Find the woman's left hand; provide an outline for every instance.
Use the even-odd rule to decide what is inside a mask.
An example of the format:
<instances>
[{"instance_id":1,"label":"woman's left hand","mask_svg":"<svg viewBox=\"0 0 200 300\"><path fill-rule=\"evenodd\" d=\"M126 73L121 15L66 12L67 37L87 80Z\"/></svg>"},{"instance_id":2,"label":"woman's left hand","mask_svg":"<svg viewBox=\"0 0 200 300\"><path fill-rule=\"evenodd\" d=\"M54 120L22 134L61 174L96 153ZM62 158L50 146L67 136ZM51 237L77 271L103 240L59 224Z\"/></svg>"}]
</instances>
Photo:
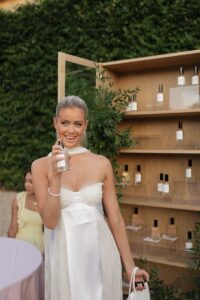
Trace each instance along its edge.
<instances>
[{"instance_id":1,"label":"woman's left hand","mask_svg":"<svg viewBox=\"0 0 200 300\"><path fill-rule=\"evenodd\" d=\"M149 280L149 275L146 271L142 269L138 269L136 273L135 279L136 289L138 290L142 290L144 289L144 285L143 282L146 281L148 282ZM138 281L138 285L137 283Z\"/></svg>"}]
</instances>

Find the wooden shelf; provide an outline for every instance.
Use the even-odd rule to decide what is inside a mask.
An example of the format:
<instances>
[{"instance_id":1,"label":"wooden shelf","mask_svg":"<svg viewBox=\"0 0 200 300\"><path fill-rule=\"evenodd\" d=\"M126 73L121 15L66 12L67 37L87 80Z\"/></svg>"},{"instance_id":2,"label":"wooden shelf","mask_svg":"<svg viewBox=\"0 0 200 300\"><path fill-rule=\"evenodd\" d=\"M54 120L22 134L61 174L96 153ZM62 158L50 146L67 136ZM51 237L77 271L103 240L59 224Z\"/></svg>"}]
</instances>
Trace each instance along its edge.
<instances>
[{"instance_id":1,"label":"wooden shelf","mask_svg":"<svg viewBox=\"0 0 200 300\"><path fill-rule=\"evenodd\" d=\"M139 58L123 60L109 62L107 63L100 63L101 66L113 72L119 73L130 72L138 71L142 70L157 69L173 67L176 67L182 65L184 61L184 65L191 65L196 64L197 61L200 61L200 50L192 50L194 51L189 51L173 53L161 55L151 56Z\"/></svg>"},{"instance_id":2,"label":"wooden shelf","mask_svg":"<svg viewBox=\"0 0 200 300\"><path fill-rule=\"evenodd\" d=\"M155 263L171 266L183 268L188 268L189 265L191 265L191 256L190 254L186 255L183 255L183 254L176 251L167 249L159 248L155 248L149 245L147 245L148 249L145 253L141 255L144 251L143 250L144 246L142 245L138 245L134 243L130 243L130 246L132 250L133 257L136 259L145 259L150 262Z\"/></svg>"},{"instance_id":3,"label":"wooden shelf","mask_svg":"<svg viewBox=\"0 0 200 300\"><path fill-rule=\"evenodd\" d=\"M143 150L137 149L123 149L119 151L121 152L119 153L124 154L179 154L188 155L186 154L193 155L200 155L200 150L179 150L181 149L159 150L155 149L151 150L141 149Z\"/></svg>"},{"instance_id":4,"label":"wooden shelf","mask_svg":"<svg viewBox=\"0 0 200 300\"><path fill-rule=\"evenodd\" d=\"M125 119L130 118L141 118L156 117L154 118L164 117L189 116L199 116L200 114L200 108L196 109L172 110L160 110L144 111L130 112L126 112L124 116Z\"/></svg>"},{"instance_id":5,"label":"wooden shelf","mask_svg":"<svg viewBox=\"0 0 200 300\"><path fill-rule=\"evenodd\" d=\"M137 197L124 197L123 200L120 200L120 204L131 205L136 205L149 207L166 208L181 210L198 211L200 211L200 201L194 201L190 200L186 201L176 201L168 199L157 198Z\"/></svg>"}]
</instances>

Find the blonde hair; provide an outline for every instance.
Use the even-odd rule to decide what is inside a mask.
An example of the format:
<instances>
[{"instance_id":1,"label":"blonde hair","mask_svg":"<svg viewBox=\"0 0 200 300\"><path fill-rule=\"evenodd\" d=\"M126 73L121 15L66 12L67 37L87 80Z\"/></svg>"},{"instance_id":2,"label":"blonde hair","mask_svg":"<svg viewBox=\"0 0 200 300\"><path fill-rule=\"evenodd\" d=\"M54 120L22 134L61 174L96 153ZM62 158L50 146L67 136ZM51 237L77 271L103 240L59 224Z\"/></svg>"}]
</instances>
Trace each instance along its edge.
<instances>
[{"instance_id":1,"label":"blonde hair","mask_svg":"<svg viewBox=\"0 0 200 300\"><path fill-rule=\"evenodd\" d=\"M71 108L75 107L80 109L84 112L86 121L88 117L88 109L86 104L84 100L77 96L72 95L70 96L65 97L60 101L58 103L56 109L56 117L58 117L59 113L61 110L69 107Z\"/></svg>"}]
</instances>

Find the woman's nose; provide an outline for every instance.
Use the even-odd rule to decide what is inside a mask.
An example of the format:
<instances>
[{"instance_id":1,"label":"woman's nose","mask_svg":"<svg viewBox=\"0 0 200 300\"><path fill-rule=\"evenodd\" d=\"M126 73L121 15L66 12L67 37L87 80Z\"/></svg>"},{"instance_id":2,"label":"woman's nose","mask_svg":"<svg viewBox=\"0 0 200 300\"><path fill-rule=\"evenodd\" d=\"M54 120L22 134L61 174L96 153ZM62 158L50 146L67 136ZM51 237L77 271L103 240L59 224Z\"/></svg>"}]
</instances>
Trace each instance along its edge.
<instances>
[{"instance_id":1,"label":"woman's nose","mask_svg":"<svg viewBox=\"0 0 200 300\"><path fill-rule=\"evenodd\" d=\"M68 131L71 133L75 132L74 131L74 125L72 123L70 126L69 124Z\"/></svg>"}]
</instances>

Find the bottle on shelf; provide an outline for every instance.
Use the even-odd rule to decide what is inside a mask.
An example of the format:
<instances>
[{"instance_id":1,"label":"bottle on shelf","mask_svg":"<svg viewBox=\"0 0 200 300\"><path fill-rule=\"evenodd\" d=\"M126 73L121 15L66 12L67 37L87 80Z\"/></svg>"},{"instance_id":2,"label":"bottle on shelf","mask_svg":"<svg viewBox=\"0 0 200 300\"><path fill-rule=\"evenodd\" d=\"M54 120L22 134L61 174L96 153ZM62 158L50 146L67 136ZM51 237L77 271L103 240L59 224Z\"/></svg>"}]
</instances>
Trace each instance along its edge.
<instances>
[{"instance_id":1,"label":"bottle on shelf","mask_svg":"<svg viewBox=\"0 0 200 300\"><path fill-rule=\"evenodd\" d=\"M160 177L158 178L160 178L158 183L157 184L157 191L162 193L163 191L163 184L164 174L162 173L160 173Z\"/></svg>"},{"instance_id":2,"label":"bottle on shelf","mask_svg":"<svg viewBox=\"0 0 200 300\"><path fill-rule=\"evenodd\" d=\"M127 185L130 184L130 175L128 169L128 165L126 164L125 163L124 170L122 173L122 183L123 185Z\"/></svg>"},{"instance_id":3,"label":"bottle on shelf","mask_svg":"<svg viewBox=\"0 0 200 300\"><path fill-rule=\"evenodd\" d=\"M130 111L137 111L137 94L133 94L131 98L130 105Z\"/></svg>"},{"instance_id":4,"label":"bottle on shelf","mask_svg":"<svg viewBox=\"0 0 200 300\"><path fill-rule=\"evenodd\" d=\"M179 121L178 124L178 130L176 132L176 140L179 141L183 140L183 126L182 121Z\"/></svg>"},{"instance_id":5,"label":"bottle on shelf","mask_svg":"<svg viewBox=\"0 0 200 300\"><path fill-rule=\"evenodd\" d=\"M199 77L198 70L198 66L195 66L193 75L192 76L192 85L199 85Z\"/></svg>"},{"instance_id":6,"label":"bottle on shelf","mask_svg":"<svg viewBox=\"0 0 200 300\"><path fill-rule=\"evenodd\" d=\"M191 251L193 247L192 238L192 233L193 232L189 231L187 233L187 239L185 243L185 250L187 251Z\"/></svg>"},{"instance_id":7,"label":"bottle on shelf","mask_svg":"<svg viewBox=\"0 0 200 300\"><path fill-rule=\"evenodd\" d=\"M168 236L171 238L173 238L177 236L177 232L175 222L174 217L172 217L169 219L168 230Z\"/></svg>"},{"instance_id":8,"label":"bottle on shelf","mask_svg":"<svg viewBox=\"0 0 200 300\"><path fill-rule=\"evenodd\" d=\"M139 165L137 165L135 176L135 183L136 185L141 183L142 181L141 166Z\"/></svg>"},{"instance_id":9,"label":"bottle on shelf","mask_svg":"<svg viewBox=\"0 0 200 300\"><path fill-rule=\"evenodd\" d=\"M138 211L139 210L138 207L135 207L134 209L134 213L132 215L132 225L133 227L137 227L140 226L140 221Z\"/></svg>"},{"instance_id":10,"label":"bottle on shelf","mask_svg":"<svg viewBox=\"0 0 200 300\"><path fill-rule=\"evenodd\" d=\"M192 159L188 159L188 165L186 169L185 170L185 176L187 180L193 179L192 178Z\"/></svg>"},{"instance_id":11,"label":"bottle on shelf","mask_svg":"<svg viewBox=\"0 0 200 300\"><path fill-rule=\"evenodd\" d=\"M163 188L163 192L164 194L169 195L170 190L169 183L169 175L167 174L165 174L164 179Z\"/></svg>"},{"instance_id":12,"label":"bottle on shelf","mask_svg":"<svg viewBox=\"0 0 200 300\"><path fill-rule=\"evenodd\" d=\"M162 103L163 105L164 100L163 85L161 84L159 84L157 96L156 95L157 104L161 105Z\"/></svg>"},{"instance_id":13,"label":"bottle on shelf","mask_svg":"<svg viewBox=\"0 0 200 300\"><path fill-rule=\"evenodd\" d=\"M156 241L160 239L161 235L160 234L160 228L158 226L158 221L156 218L153 223L153 226L151 230L151 238Z\"/></svg>"},{"instance_id":14,"label":"bottle on shelf","mask_svg":"<svg viewBox=\"0 0 200 300\"><path fill-rule=\"evenodd\" d=\"M178 75L177 82L178 86L184 86L185 85L185 81L184 70L183 66L180 66L179 71L179 77Z\"/></svg>"}]
</instances>

